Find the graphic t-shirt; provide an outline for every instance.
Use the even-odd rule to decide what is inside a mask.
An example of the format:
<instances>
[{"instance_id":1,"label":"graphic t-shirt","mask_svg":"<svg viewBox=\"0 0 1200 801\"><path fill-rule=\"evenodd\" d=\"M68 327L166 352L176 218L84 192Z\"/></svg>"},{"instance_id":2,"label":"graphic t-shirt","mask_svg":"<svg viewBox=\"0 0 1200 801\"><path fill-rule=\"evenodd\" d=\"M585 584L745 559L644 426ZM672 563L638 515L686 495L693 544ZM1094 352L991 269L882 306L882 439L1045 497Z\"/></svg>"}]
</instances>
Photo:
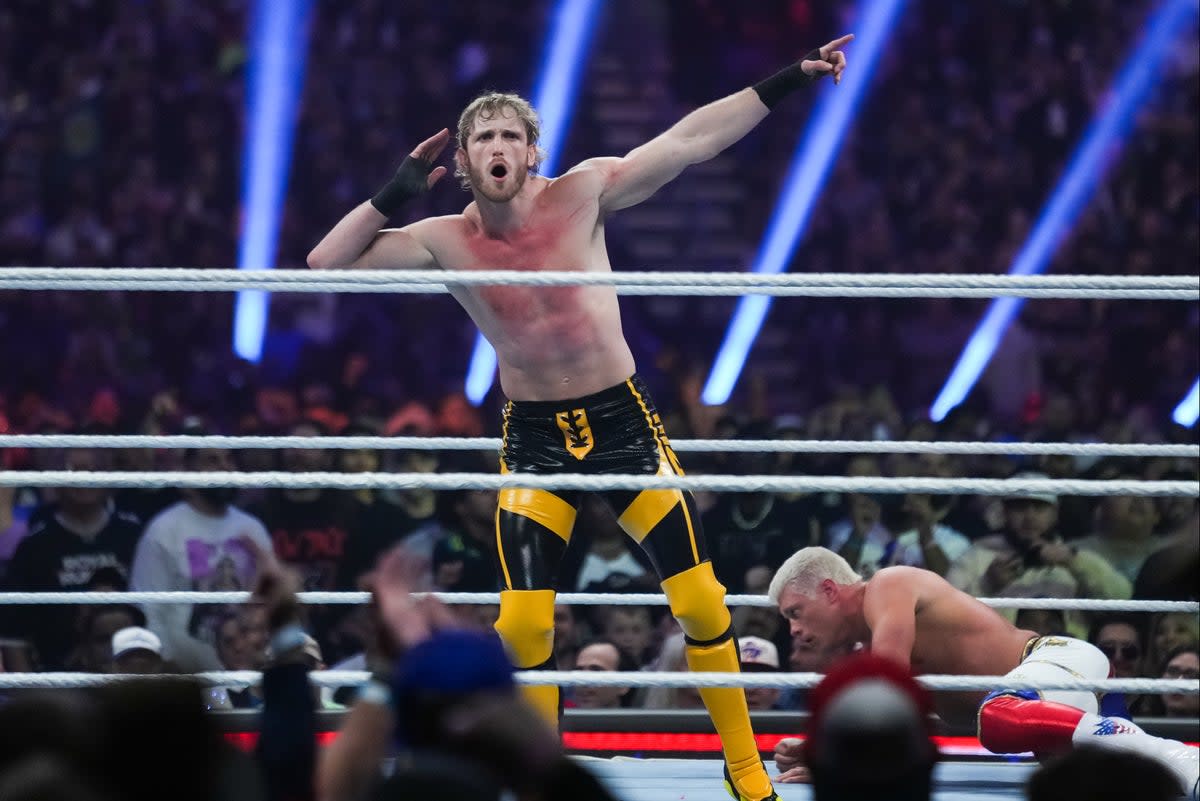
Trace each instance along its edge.
<instances>
[{"instance_id":1,"label":"graphic t-shirt","mask_svg":"<svg viewBox=\"0 0 1200 801\"><path fill-rule=\"evenodd\" d=\"M108 567L127 578L135 548L142 533L142 522L133 515L112 509L104 526L92 539L85 539L64 525L54 507L48 507L35 516L28 536L19 543L9 564L5 586L12 591L69 591L86 589L97 571ZM74 642L74 621L79 610L78 606L21 606L0 609L0 634L31 643L36 648L42 669L61 670Z\"/></svg>"},{"instance_id":2,"label":"graphic t-shirt","mask_svg":"<svg viewBox=\"0 0 1200 801\"><path fill-rule=\"evenodd\" d=\"M272 540L277 557L300 573L304 589L310 591L332 591L338 588L338 571L345 558L352 530L357 528L359 509L348 496L331 491L325 491L311 500L297 500L279 492L270 494L264 504L256 509Z\"/></svg>"},{"instance_id":3,"label":"graphic t-shirt","mask_svg":"<svg viewBox=\"0 0 1200 801\"><path fill-rule=\"evenodd\" d=\"M228 507L222 516L203 515L186 502L179 502L163 511L149 523L134 557L130 585L133 591L201 591L250 590L258 569L256 553L250 542L267 551L271 550L271 542L260 520L234 507ZM216 670L221 668L215 649L215 627L234 607L210 604L147 604L143 606L150 627L163 641L165 657L176 662L186 671Z\"/></svg>"}]
</instances>

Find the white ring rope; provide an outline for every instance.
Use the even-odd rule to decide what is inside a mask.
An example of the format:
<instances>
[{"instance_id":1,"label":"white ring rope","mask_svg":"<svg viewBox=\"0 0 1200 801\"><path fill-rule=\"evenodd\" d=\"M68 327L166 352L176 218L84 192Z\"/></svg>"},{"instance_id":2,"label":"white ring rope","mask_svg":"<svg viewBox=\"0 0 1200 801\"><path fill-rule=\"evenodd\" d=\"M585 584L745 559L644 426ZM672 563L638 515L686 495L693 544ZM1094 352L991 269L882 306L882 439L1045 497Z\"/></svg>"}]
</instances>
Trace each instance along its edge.
<instances>
[{"instance_id":1,"label":"white ring rope","mask_svg":"<svg viewBox=\"0 0 1200 801\"><path fill-rule=\"evenodd\" d=\"M1102 443L1055 442L1051 443L955 441L946 442L871 440L706 439L672 439L672 449L681 452L873 453L945 454L952 455L1012 455L1021 456L1054 455L1086 457L1143 457L1200 458L1200 445L1184 444ZM304 449L311 448L334 449L493 451L501 447L501 439L484 437L352 436L283 436L0 434L0 448L139 448Z\"/></svg>"},{"instance_id":2,"label":"white ring rope","mask_svg":"<svg viewBox=\"0 0 1200 801\"><path fill-rule=\"evenodd\" d=\"M644 272L523 271L519 270L424 271L378 270L367 271L249 270L218 270L187 268L85 268L11 267L0 270L0 289L219 291L254 289L295 292L431 292L476 285L573 286L612 285L623 294L672 295L729 295L762 294L788 296L959 297L989 297L1004 296L1194 300L1200 297L1200 288L1192 276L1170 276L891 274Z\"/></svg>"},{"instance_id":3,"label":"white ring rope","mask_svg":"<svg viewBox=\"0 0 1200 801\"><path fill-rule=\"evenodd\" d=\"M632 687L685 687L812 688L821 681L823 675L814 673L775 673L548 671L518 671L515 675L517 683L529 685ZM924 675L916 677L927 689L939 691L1042 690L1151 694L1200 694L1200 682L1188 679L1120 679L1086 680L1066 677L1038 683L1008 679L1003 676ZM188 675L125 675L82 673L0 673L0 689L95 687L136 680L165 680L194 681L207 686L243 687L261 683L261 673L250 671L215 671ZM312 684L323 687L360 686L370 679L371 674L364 671L313 671L308 675Z\"/></svg>"},{"instance_id":4,"label":"white ring rope","mask_svg":"<svg viewBox=\"0 0 1200 801\"><path fill-rule=\"evenodd\" d=\"M0 592L0 604L52 605L57 604L239 604L251 601L251 593L244 591L201 591L83 592L48 591L44 592ZM977 599L992 608L1090 611L1171 612L1200 613L1200 602L1053 598L999 598ZM668 605L665 594L638 593L558 593L555 603L570 605ZM371 593L354 591L309 591L297 593L303 603L357 605L369 602ZM499 604L500 595L494 592L432 592L414 593L415 597L433 596L447 604ZM764 595L732 594L725 597L726 605L774 608L776 604Z\"/></svg>"},{"instance_id":5,"label":"white ring rope","mask_svg":"<svg viewBox=\"0 0 1200 801\"><path fill-rule=\"evenodd\" d=\"M597 491L657 488L705 491L800 493L971 494L1012 497L1045 494L1097 496L1194 497L1200 492L1200 483L1192 481L1095 480L1064 479L902 478L868 477L736 475L637 475L447 473L221 472L123 471L59 471L7 471L0 474L0 486L20 487L35 486L127 488L191 488L218 487L241 488L414 489L448 490L522 488Z\"/></svg>"}]
</instances>

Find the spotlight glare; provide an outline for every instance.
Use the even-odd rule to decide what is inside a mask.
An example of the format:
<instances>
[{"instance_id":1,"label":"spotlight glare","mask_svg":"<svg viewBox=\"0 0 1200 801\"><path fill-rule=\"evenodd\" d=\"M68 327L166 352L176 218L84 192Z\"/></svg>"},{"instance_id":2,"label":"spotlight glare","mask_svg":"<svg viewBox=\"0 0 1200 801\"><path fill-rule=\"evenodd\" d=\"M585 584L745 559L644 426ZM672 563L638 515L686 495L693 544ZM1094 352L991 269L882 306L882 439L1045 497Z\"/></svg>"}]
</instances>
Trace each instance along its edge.
<instances>
[{"instance_id":1,"label":"spotlight glare","mask_svg":"<svg viewBox=\"0 0 1200 801\"><path fill-rule=\"evenodd\" d=\"M826 80L803 137L794 154L782 193L751 271L763 273L779 273L785 270L802 236L813 206L835 159L878 61L904 0L864 0L855 17L859 22L851 26L856 36L850 52L852 61L839 87ZM711 405L726 403L734 388L753 344L764 322L773 299L766 295L741 297L703 389L701 400Z\"/></svg>"},{"instance_id":2,"label":"spotlight glare","mask_svg":"<svg viewBox=\"0 0 1200 801\"><path fill-rule=\"evenodd\" d=\"M1010 275L1043 273L1063 238L1087 204L1100 180L1114 161L1111 147L1124 141L1133 125L1136 114L1161 76L1163 62L1170 54L1172 41L1195 16L1197 8L1196 0L1164 0L1148 21L1142 39L1132 47L1103 108L1089 127L1031 233L1009 270ZM930 416L933 421L940 421L967 396L978 380L1003 338L1005 331L1023 305L1023 298L1002 298L993 301L931 407Z\"/></svg>"}]
</instances>

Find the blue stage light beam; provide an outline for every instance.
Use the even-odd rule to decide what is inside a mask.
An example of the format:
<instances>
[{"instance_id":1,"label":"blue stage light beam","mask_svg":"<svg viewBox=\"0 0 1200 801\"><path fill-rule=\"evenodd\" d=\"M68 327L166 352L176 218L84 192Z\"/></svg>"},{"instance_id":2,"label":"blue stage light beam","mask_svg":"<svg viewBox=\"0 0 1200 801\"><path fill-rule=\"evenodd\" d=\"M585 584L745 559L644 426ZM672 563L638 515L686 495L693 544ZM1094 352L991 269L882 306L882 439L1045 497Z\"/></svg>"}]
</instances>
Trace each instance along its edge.
<instances>
[{"instance_id":1,"label":"blue stage light beam","mask_svg":"<svg viewBox=\"0 0 1200 801\"><path fill-rule=\"evenodd\" d=\"M1126 138L1134 122L1136 113L1160 79L1163 62L1170 54L1173 39L1194 21L1197 9L1196 0L1164 0L1148 20L1141 40L1132 48L1109 93L1107 103L1090 125L1035 225L1034 229L1009 269L1010 274L1026 275L1043 272L1062 240L1086 205L1107 169L1115 161L1111 148ZM1023 305L1024 299L1008 297L994 300L983 319L970 338L952 372L931 407L930 418L939 422L963 400L974 386L1001 342L1007 329Z\"/></svg>"},{"instance_id":2,"label":"blue stage light beam","mask_svg":"<svg viewBox=\"0 0 1200 801\"><path fill-rule=\"evenodd\" d=\"M850 26L856 37L849 50L849 65L839 86L835 87L828 81L811 114L808 126L794 154L781 196L751 270L760 273L779 273L784 271L803 235L809 216L869 82L904 0L864 0L856 14L857 22ZM739 378L749 353L769 311L773 298L765 295L752 295L740 299L705 384L701 398L705 404L723 404L728 400Z\"/></svg>"},{"instance_id":3,"label":"blue stage light beam","mask_svg":"<svg viewBox=\"0 0 1200 801\"><path fill-rule=\"evenodd\" d=\"M287 183L296 112L303 86L310 0L256 0L252 13L245 91L247 129L243 147L240 199L242 219L237 268L247 270L271 269L276 255L278 233ZM262 291L242 291L237 294L234 322L234 349L239 356L253 362L260 361L269 313L269 294Z\"/></svg>"},{"instance_id":4,"label":"blue stage light beam","mask_svg":"<svg viewBox=\"0 0 1200 801\"><path fill-rule=\"evenodd\" d=\"M1200 378L1198 378L1187 394L1173 412L1173 419L1177 424L1189 428L1195 426L1200 415Z\"/></svg>"},{"instance_id":5,"label":"blue stage light beam","mask_svg":"<svg viewBox=\"0 0 1200 801\"><path fill-rule=\"evenodd\" d=\"M542 123L541 143L546 156L539 170L543 175L554 176L558 159L569 128L583 67L586 62L599 6L598 0L560 0L556 9L533 101ZM492 386L497 366L496 353L481 333L477 338L469 364L464 392L471 404L480 405Z\"/></svg>"}]
</instances>

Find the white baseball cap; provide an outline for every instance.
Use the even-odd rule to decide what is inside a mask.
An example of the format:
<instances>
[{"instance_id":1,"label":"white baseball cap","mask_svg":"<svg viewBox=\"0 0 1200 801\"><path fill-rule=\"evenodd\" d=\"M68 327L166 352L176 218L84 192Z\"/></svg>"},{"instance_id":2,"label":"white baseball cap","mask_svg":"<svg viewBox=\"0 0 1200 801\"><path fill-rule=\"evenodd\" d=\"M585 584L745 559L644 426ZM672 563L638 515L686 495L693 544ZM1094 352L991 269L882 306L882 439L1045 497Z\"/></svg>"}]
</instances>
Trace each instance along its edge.
<instances>
[{"instance_id":1,"label":"white baseball cap","mask_svg":"<svg viewBox=\"0 0 1200 801\"><path fill-rule=\"evenodd\" d=\"M1006 502L1011 501L1030 500L1057 506L1059 502L1057 495L1045 492L1037 493L1015 495L1009 496L1004 499ZM1043 472L1026 470L1028 471L1022 471L1010 477L1010 480L1048 480L1049 477Z\"/></svg>"},{"instance_id":2,"label":"white baseball cap","mask_svg":"<svg viewBox=\"0 0 1200 801\"><path fill-rule=\"evenodd\" d=\"M740 664L745 665L757 665L772 670L780 670L780 663L777 648L771 641L755 636L745 636L738 639L740 655Z\"/></svg>"},{"instance_id":3,"label":"white baseball cap","mask_svg":"<svg viewBox=\"0 0 1200 801\"><path fill-rule=\"evenodd\" d=\"M137 650L144 650L152 652L161 656L162 652L162 644L160 638L148 629L134 626L121 629L112 636L112 650L114 659L130 651Z\"/></svg>"}]
</instances>

